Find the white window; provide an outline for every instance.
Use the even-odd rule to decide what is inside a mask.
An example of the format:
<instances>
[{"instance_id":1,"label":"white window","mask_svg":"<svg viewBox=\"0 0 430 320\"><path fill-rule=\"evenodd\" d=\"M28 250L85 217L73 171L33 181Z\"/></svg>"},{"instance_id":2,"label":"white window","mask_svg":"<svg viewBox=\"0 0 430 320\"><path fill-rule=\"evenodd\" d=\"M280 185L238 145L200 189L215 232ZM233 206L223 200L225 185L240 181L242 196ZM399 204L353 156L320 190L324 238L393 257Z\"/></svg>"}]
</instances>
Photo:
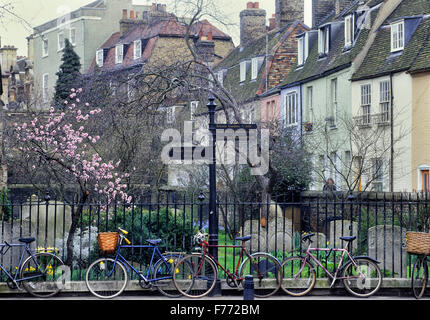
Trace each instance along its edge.
<instances>
[{"instance_id":1,"label":"white window","mask_svg":"<svg viewBox=\"0 0 430 320\"><path fill-rule=\"evenodd\" d=\"M313 87L308 87L307 90L307 103L308 117L308 121L312 123L313 121L313 113L314 115L313 108Z\"/></svg>"},{"instance_id":2,"label":"white window","mask_svg":"<svg viewBox=\"0 0 430 320\"><path fill-rule=\"evenodd\" d=\"M44 75L43 73L42 84L42 94L43 102L47 102L49 97L49 90L48 88L49 84L48 82L49 78L49 74L45 73Z\"/></svg>"},{"instance_id":3,"label":"white window","mask_svg":"<svg viewBox=\"0 0 430 320\"><path fill-rule=\"evenodd\" d=\"M142 44L141 40L137 40L135 41L134 42L134 59L140 59L142 54Z\"/></svg>"},{"instance_id":4,"label":"white window","mask_svg":"<svg viewBox=\"0 0 430 320\"><path fill-rule=\"evenodd\" d=\"M299 39L298 37L298 66L300 66L304 64L305 60L304 54L305 50L305 44L304 37L300 37Z\"/></svg>"},{"instance_id":5,"label":"white window","mask_svg":"<svg viewBox=\"0 0 430 320\"><path fill-rule=\"evenodd\" d=\"M287 126L296 125L298 121L298 109L297 94L298 93L294 92L286 95L286 124Z\"/></svg>"},{"instance_id":6,"label":"white window","mask_svg":"<svg viewBox=\"0 0 430 320\"><path fill-rule=\"evenodd\" d=\"M380 81L380 111L381 115L380 116L380 122L384 123L389 122L390 118L390 107L391 95L390 80Z\"/></svg>"},{"instance_id":7,"label":"white window","mask_svg":"<svg viewBox=\"0 0 430 320\"><path fill-rule=\"evenodd\" d=\"M344 29L345 27L345 47L349 47L352 46L354 39L354 31L355 33L354 26L354 15L350 15L345 18Z\"/></svg>"},{"instance_id":8,"label":"white window","mask_svg":"<svg viewBox=\"0 0 430 320\"><path fill-rule=\"evenodd\" d=\"M258 74L258 58L253 58L252 61L252 73L251 80L255 80L257 78Z\"/></svg>"},{"instance_id":9,"label":"white window","mask_svg":"<svg viewBox=\"0 0 430 320\"><path fill-rule=\"evenodd\" d=\"M337 79L333 79L332 81L331 79L331 88L332 104L330 118L331 116L331 124L329 124L333 127L336 127L337 123L337 119L338 101L338 83Z\"/></svg>"},{"instance_id":10,"label":"white window","mask_svg":"<svg viewBox=\"0 0 430 320\"><path fill-rule=\"evenodd\" d=\"M64 34L63 32L59 32L58 35L58 50L60 50L64 49L65 44L64 39Z\"/></svg>"},{"instance_id":11,"label":"white window","mask_svg":"<svg viewBox=\"0 0 430 320\"><path fill-rule=\"evenodd\" d=\"M69 39L72 45L76 45L76 30L75 28L71 28L70 31L70 39Z\"/></svg>"},{"instance_id":12,"label":"white window","mask_svg":"<svg viewBox=\"0 0 430 320\"><path fill-rule=\"evenodd\" d=\"M49 44L48 39L43 39L42 48L43 57L48 56L49 48Z\"/></svg>"},{"instance_id":13,"label":"white window","mask_svg":"<svg viewBox=\"0 0 430 320\"><path fill-rule=\"evenodd\" d=\"M391 51L394 52L400 51L404 49L405 38L403 37L405 36L404 29L404 22L402 21L391 25Z\"/></svg>"},{"instance_id":14,"label":"white window","mask_svg":"<svg viewBox=\"0 0 430 320\"><path fill-rule=\"evenodd\" d=\"M223 70L219 71L218 71L217 75L217 79L221 86L223 86L223 82L224 78L223 74L224 74Z\"/></svg>"},{"instance_id":15,"label":"white window","mask_svg":"<svg viewBox=\"0 0 430 320\"><path fill-rule=\"evenodd\" d=\"M96 51L96 62L99 67L103 67L104 61L104 53L103 49Z\"/></svg>"},{"instance_id":16,"label":"white window","mask_svg":"<svg viewBox=\"0 0 430 320\"><path fill-rule=\"evenodd\" d=\"M246 79L247 63L248 62L244 61L240 63L240 82L244 82Z\"/></svg>"},{"instance_id":17,"label":"white window","mask_svg":"<svg viewBox=\"0 0 430 320\"><path fill-rule=\"evenodd\" d=\"M362 118L362 125L366 125L370 124L371 104L371 85L369 84L364 84L366 85L361 85L361 98Z\"/></svg>"},{"instance_id":18,"label":"white window","mask_svg":"<svg viewBox=\"0 0 430 320\"><path fill-rule=\"evenodd\" d=\"M195 119L194 115L198 107L199 103L199 101L192 101L190 105L190 116L191 120L195 120Z\"/></svg>"},{"instance_id":19,"label":"white window","mask_svg":"<svg viewBox=\"0 0 430 320\"><path fill-rule=\"evenodd\" d=\"M319 29L318 44L318 51L320 55L327 55L329 51L330 39L330 27L328 26L324 27Z\"/></svg>"},{"instance_id":20,"label":"white window","mask_svg":"<svg viewBox=\"0 0 430 320\"><path fill-rule=\"evenodd\" d=\"M118 64L122 63L123 61L123 46L122 44L115 46L115 63Z\"/></svg>"}]
</instances>

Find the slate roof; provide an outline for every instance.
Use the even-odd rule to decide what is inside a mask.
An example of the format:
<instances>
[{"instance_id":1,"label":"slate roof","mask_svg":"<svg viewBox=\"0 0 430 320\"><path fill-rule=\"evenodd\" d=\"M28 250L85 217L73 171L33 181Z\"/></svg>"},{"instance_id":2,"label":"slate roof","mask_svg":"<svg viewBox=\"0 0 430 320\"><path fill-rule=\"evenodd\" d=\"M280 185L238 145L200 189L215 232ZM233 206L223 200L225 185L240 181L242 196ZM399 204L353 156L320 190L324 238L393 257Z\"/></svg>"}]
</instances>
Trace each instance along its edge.
<instances>
[{"instance_id":1,"label":"slate roof","mask_svg":"<svg viewBox=\"0 0 430 320\"><path fill-rule=\"evenodd\" d=\"M402 2L390 16L379 30L374 42L368 52L363 63L353 76L352 79L354 81L382 76L391 73L409 71L414 72L430 68L430 54L429 50L430 30L430 4L428 0L403 0ZM396 53L391 53L391 29L389 23L398 19L412 17L417 20L418 24L404 50Z\"/></svg>"},{"instance_id":2,"label":"slate roof","mask_svg":"<svg viewBox=\"0 0 430 320\"><path fill-rule=\"evenodd\" d=\"M265 35L258 38L244 46L238 46L225 58L216 66L215 71L226 70L223 82L224 87L241 103L247 103L257 98L257 94L263 86L265 89L266 70L266 52L270 56L282 42L288 38L299 24L305 26L299 22L294 22L286 25L280 29L275 29L270 31ZM240 83L240 63L246 60L248 61L256 57L262 57L256 81L251 79L251 67L248 68L245 81ZM267 62L270 63L270 58Z\"/></svg>"},{"instance_id":3,"label":"slate roof","mask_svg":"<svg viewBox=\"0 0 430 320\"><path fill-rule=\"evenodd\" d=\"M360 30L354 45L351 49L345 51L343 15L346 13L344 11L331 21L332 29L330 48L326 57L320 58L318 51L318 37L317 30L313 30L309 40L309 53L306 61L303 67L297 67L297 64L280 85L280 87L289 87L297 85L298 83L311 81L350 67L353 60L362 49L368 37L370 30L366 29ZM373 23L379 10L379 6L370 11L371 22Z\"/></svg>"},{"instance_id":4,"label":"slate roof","mask_svg":"<svg viewBox=\"0 0 430 320\"><path fill-rule=\"evenodd\" d=\"M186 32L187 28L179 22L173 17L165 20L161 20L151 25L140 23L133 27L126 33L122 37L120 32L113 33L110 37L99 49L103 49L106 51L103 65L101 71L112 71L143 64L150 58L155 47L159 37L184 37ZM232 38L221 31L206 20L204 20L194 24L189 32L193 35L200 33L206 37L211 31L214 39L223 39L228 41ZM115 48L117 44L124 44L126 48L124 52L123 60L123 64L115 64ZM134 52L134 40L142 40L142 54L141 58L135 60L133 56ZM90 73L95 70L96 62L95 56L89 71Z\"/></svg>"}]
</instances>

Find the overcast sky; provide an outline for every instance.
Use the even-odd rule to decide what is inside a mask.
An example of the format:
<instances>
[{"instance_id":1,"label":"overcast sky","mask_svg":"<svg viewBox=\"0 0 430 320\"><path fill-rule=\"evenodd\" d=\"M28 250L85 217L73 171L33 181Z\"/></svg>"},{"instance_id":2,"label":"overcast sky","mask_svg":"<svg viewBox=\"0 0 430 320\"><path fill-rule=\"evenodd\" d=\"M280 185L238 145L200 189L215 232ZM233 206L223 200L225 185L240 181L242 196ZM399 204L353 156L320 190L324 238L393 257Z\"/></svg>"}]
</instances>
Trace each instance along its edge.
<instances>
[{"instance_id":1,"label":"overcast sky","mask_svg":"<svg viewBox=\"0 0 430 320\"><path fill-rule=\"evenodd\" d=\"M32 33L32 27L37 26L45 22L60 16L68 11L72 11L86 4L93 2L92 0L0 0L0 4L13 3L13 12L18 16L24 19L22 20L8 13L4 13L2 19L2 23L0 31L1 45L13 45L18 48L18 55L27 55L27 47L26 37ZM230 23L234 23L234 26L226 28L224 25L218 25L218 27L232 36L236 45L238 43L239 35L239 13L246 7L246 3L250 0L214 0L224 12ZM275 11L275 0L259 0L261 8L265 9L269 19ZM137 4L149 4L158 1L152 0L133 0ZM169 4L171 5L173 0L164 0L157 3L166 3L169 11Z\"/></svg>"}]
</instances>

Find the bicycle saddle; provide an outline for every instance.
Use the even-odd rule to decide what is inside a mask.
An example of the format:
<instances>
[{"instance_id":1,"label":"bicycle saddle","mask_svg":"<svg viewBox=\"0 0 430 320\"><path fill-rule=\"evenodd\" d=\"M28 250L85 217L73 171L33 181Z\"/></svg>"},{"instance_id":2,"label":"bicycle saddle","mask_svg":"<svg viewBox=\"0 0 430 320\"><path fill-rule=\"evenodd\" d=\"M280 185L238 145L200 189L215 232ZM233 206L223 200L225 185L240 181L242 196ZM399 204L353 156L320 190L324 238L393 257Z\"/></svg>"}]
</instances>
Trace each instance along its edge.
<instances>
[{"instance_id":1,"label":"bicycle saddle","mask_svg":"<svg viewBox=\"0 0 430 320\"><path fill-rule=\"evenodd\" d=\"M33 237L29 237L31 238L19 238L18 240L21 242L26 243L28 244L33 242L34 240L35 242L35 238Z\"/></svg>"},{"instance_id":2,"label":"bicycle saddle","mask_svg":"<svg viewBox=\"0 0 430 320\"><path fill-rule=\"evenodd\" d=\"M241 241L245 241L243 242L250 240L252 236L250 235L243 237L238 237L234 239L236 240Z\"/></svg>"},{"instance_id":3,"label":"bicycle saddle","mask_svg":"<svg viewBox=\"0 0 430 320\"><path fill-rule=\"evenodd\" d=\"M308 234L304 236L303 235L302 241L310 240L308 241L313 242L311 239L311 237L315 235L314 233L310 233Z\"/></svg>"},{"instance_id":4,"label":"bicycle saddle","mask_svg":"<svg viewBox=\"0 0 430 320\"><path fill-rule=\"evenodd\" d=\"M350 242L356 239L356 236L342 236L344 237L340 237L340 239L346 241Z\"/></svg>"},{"instance_id":5,"label":"bicycle saddle","mask_svg":"<svg viewBox=\"0 0 430 320\"><path fill-rule=\"evenodd\" d=\"M147 239L146 241L151 244L153 245L157 245L157 244L161 243L162 240L160 239Z\"/></svg>"}]
</instances>

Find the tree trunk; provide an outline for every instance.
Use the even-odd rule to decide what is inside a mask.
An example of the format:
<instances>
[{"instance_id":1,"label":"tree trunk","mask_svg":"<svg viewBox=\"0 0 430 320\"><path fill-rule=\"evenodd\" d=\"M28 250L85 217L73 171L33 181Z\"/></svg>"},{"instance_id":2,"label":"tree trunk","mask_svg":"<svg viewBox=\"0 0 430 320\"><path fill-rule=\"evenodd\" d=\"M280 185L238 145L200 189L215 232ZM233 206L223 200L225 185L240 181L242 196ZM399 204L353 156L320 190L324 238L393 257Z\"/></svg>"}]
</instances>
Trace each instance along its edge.
<instances>
[{"instance_id":1,"label":"tree trunk","mask_svg":"<svg viewBox=\"0 0 430 320\"><path fill-rule=\"evenodd\" d=\"M70 227L68 236L66 244L67 252L67 256L65 262L66 266L72 267L73 260L74 256L73 254L74 246L74 239L75 233L78 227L79 222L79 218L80 218L83 211L83 209L88 197L85 191L83 194L81 198L82 200L77 202L77 207L72 212L72 222Z\"/></svg>"}]
</instances>

